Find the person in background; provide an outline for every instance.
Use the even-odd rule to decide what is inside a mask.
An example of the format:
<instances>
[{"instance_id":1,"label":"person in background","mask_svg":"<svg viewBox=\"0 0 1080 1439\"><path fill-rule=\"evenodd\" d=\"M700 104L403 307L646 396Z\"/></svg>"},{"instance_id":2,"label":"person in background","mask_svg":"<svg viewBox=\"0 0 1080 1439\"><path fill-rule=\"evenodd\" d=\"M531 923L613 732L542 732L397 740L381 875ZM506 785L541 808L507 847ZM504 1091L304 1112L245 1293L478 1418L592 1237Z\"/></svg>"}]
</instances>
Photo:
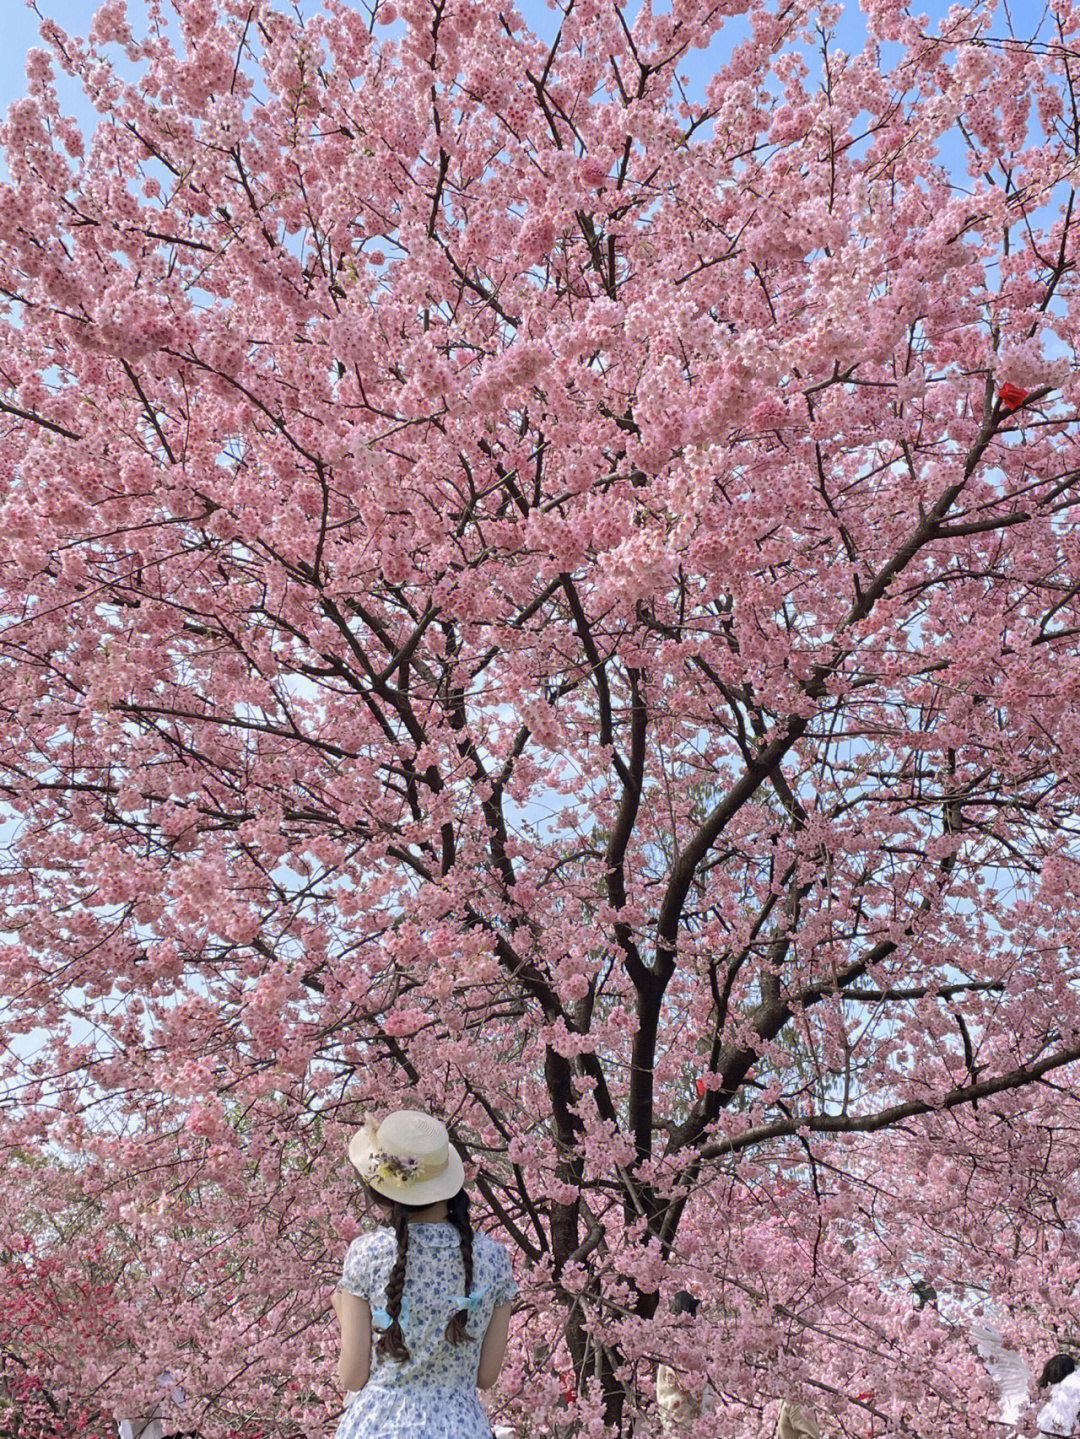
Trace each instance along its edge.
<instances>
[{"instance_id":1,"label":"person in background","mask_svg":"<svg viewBox=\"0 0 1080 1439\"><path fill-rule=\"evenodd\" d=\"M774 1439L823 1439L814 1412L806 1407L790 1403L786 1400L781 1402L777 1423L774 1433Z\"/></svg>"},{"instance_id":2,"label":"person in background","mask_svg":"<svg viewBox=\"0 0 1080 1439\"><path fill-rule=\"evenodd\" d=\"M182 1425L169 1411L182 1409L184 1402L183 1394L168 1371L163 1371L157 1378L159 1397L148 1414L137 1417L117 1417L119 1439L197 1439L193 1431L185 1431Z\"/></svg>"},{"instance_id":3,"label":"person in background","mask_svg":"<svg viewBox=\"0 0 1080 1439\"><path fill-rule=\"evenodd\" d=\"M1070 1439L1080 1433L1080 1374L1075 1357L1066 1353L1058 1353L1046 1361L1038 1382L1038 1389L1051 1391L1038 1417L1038 1434L1049 1439Z\"/></svg>"},{"instance_id":4,"label":"person in background","mask_svg":"<svg viewBox=\"0 0 1080 1439\"><path fill-rule=\"evenodd\" d=\"M715 1404L715 1395L707 1383L699 1399L681 1385L675 1371L665 1363L660 1363L657 1370L656 1395L662 1429L666 1435L688 1426L701 1414L712 1410ZM699 1301L687 1291L681 1289L672 1297L671 1310L674 1315L695 1316L699 1307Z\"/></svg>"},{"instance_id":5,"label":"person in background","mask_svg":"<svg viewBox=\"0 0 1080 1439\"><path fill-rule=\"evenodd\" d=\"M1024 1357L1004 1345L1000 1333L990 1324L982 1321L971 1325L970 1332L978 1350L998 1388L1002 1400L994 1422L1015 1428L1028 1404L1036 1401L1042 1391L1050 1391L1038 1415L1038 1434L1044 1439L1071 1439L1080 1434L1080 1373L1075 1357L1067 1353L1057 1353L1046 1361L1032 1396L1032 1377Z\"/></svg>"}]
</instances>

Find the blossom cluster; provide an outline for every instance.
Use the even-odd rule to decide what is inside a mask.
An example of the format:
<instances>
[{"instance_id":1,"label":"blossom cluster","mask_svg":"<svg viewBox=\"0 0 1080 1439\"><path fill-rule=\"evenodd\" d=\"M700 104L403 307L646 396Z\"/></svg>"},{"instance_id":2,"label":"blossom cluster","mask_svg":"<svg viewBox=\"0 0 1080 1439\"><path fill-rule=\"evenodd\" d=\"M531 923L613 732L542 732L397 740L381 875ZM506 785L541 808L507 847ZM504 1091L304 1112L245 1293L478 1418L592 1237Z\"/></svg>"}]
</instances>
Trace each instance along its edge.
<instances>
[{"instance_id":1,"label":"blossom cluster","mask_svg":"<svg viewBox=\"0 0 1080 1439\"><path fill-rule=\"evenodd\" d=\"M327 1293L363 1223L347 1146L364 1112L421 1107L446 1117L466 1165L478 1220L511 1243L523 1293L492 1415L522 1434L655 1435L657 1363L724 1394L701 1439L759 1439L785 1402L816 1406L826 1433L990 1435L996 1397L964 1324L991 1310L1030 1362L1077 1335L1080 1016L1080 211L1077 206L1076 0L1050 0L1045 22L978 0L922 18L897 0L864 0L859 15L816 0L582 0L553 8L455 0L173 0L141 7L105 0L75 36L48 19L0 133L0 889L0 1339L67 1424L145 1410L166 1370L187 1397L183 1425L210 1439L327 1434L341 1411ZM416 1171L381 1151L369 1171L396 1185ZM75 85L95 107L89 127L66 112ZM680 1288L702 1299L694 1318L671 1310ZM915 1281L941 1298L916 1309Z\"/></svg>"}]
</instances>

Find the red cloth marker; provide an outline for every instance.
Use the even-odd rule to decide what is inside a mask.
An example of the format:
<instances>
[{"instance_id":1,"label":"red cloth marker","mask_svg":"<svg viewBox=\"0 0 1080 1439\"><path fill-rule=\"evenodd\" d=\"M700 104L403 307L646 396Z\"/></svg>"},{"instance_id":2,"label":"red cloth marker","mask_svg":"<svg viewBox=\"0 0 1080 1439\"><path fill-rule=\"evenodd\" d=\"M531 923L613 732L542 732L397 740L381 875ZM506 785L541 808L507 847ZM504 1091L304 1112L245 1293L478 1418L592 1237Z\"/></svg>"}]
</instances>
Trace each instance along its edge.
<instances>
[{"instance_id":1,"label":"red cloth marker","mask_svg":"<svg viewBox=\"0 0 1080 1439\"><path fill-rule=\"evenodd\" d=\"M999 401L1008 413L1012 413L1016 408L1024 402L1030 392L1011 383L1007 382L1000 387L999 394Z\"/></svg>"}]
</instances>

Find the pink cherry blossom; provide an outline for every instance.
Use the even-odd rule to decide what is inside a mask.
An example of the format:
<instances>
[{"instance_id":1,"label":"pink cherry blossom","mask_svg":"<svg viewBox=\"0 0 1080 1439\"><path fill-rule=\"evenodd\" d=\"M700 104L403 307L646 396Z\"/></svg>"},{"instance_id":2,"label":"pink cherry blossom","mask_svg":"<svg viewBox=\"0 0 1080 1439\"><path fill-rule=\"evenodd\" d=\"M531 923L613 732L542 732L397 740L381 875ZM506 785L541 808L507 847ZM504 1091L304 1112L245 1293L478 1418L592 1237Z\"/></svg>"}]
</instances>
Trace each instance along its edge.
<instances>
[{"instance_id":1,"label":"pink cherry blossom","mask_svg":"<svg viewBox=\"0 0 1080 1439\"><path fill-rule=\"evenodd\" d=\"M896 0L863 0L864 43L854 16L805 0L504 7L468 0L293 5L274 0L106 0L75 37L48 20L0 133L0 795L5 817L0 945L1 1389L39 1439L99 1433L171 1372L186 1395L183 1425L211 1439L325 1436L341 1414L328 1292L364 1216L346 1144L364 1114L417 1105L445 1115L467 1162L479 1221L512 1245L523 1294L492 1415L522 1434L657 1435L657 1363L724 1398L695 1432L738 1439L770 1433L782 1401L812 1407L829 1435L993 1435L997 1396L965 1327L982 1306L1033 1368L1075 1334L1080 1258L1076 1089L1080 1074L1080 544L1075 0L1053 0L1044 24L977 0L930 21ZM65 112L75 84L96 109L89 128ZM669 1311L678 1288L702 1299L694 1319ZM916 1279L940 1302L914 1308Z\"/></svg>"}]
</instances>

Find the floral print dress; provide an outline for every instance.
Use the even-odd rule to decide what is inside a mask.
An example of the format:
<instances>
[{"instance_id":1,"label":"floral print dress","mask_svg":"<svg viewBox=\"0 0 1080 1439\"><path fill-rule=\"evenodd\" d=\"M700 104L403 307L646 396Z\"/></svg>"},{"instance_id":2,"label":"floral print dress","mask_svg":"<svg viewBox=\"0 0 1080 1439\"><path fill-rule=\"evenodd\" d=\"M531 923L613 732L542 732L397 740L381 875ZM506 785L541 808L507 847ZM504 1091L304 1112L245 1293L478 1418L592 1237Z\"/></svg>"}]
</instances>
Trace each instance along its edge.
<instances>
[{"instance_id":1,"label":"floral print dress","mask_svg":"<svg viewBox=\"0 0 1080 1439\"><path fill-rule=\"evenodd\" d=\"M389 1327L385 1288L397 1254L394 1231L384 1228L353 1241L346 1254L340 1287L367 1300L372 1311L372 1351L370 1376L365 1386L352 1397L338 1425L335 1439L490 1439L492 1429L478 1396L477 1381L481 1344L496 1305L510 1302L518 1293L508 1252L500 1243L475 1230L473 1237L473 1285L467 1296L459 1233L449 1222L410 1224L401 1324L410 1357L405 1363L375 1355L374 1343L381 1329ZM451 1315L467 1307L469 1341L456 1345L448 1343L444 1335Z\"/></svg>"}]
</instances>

